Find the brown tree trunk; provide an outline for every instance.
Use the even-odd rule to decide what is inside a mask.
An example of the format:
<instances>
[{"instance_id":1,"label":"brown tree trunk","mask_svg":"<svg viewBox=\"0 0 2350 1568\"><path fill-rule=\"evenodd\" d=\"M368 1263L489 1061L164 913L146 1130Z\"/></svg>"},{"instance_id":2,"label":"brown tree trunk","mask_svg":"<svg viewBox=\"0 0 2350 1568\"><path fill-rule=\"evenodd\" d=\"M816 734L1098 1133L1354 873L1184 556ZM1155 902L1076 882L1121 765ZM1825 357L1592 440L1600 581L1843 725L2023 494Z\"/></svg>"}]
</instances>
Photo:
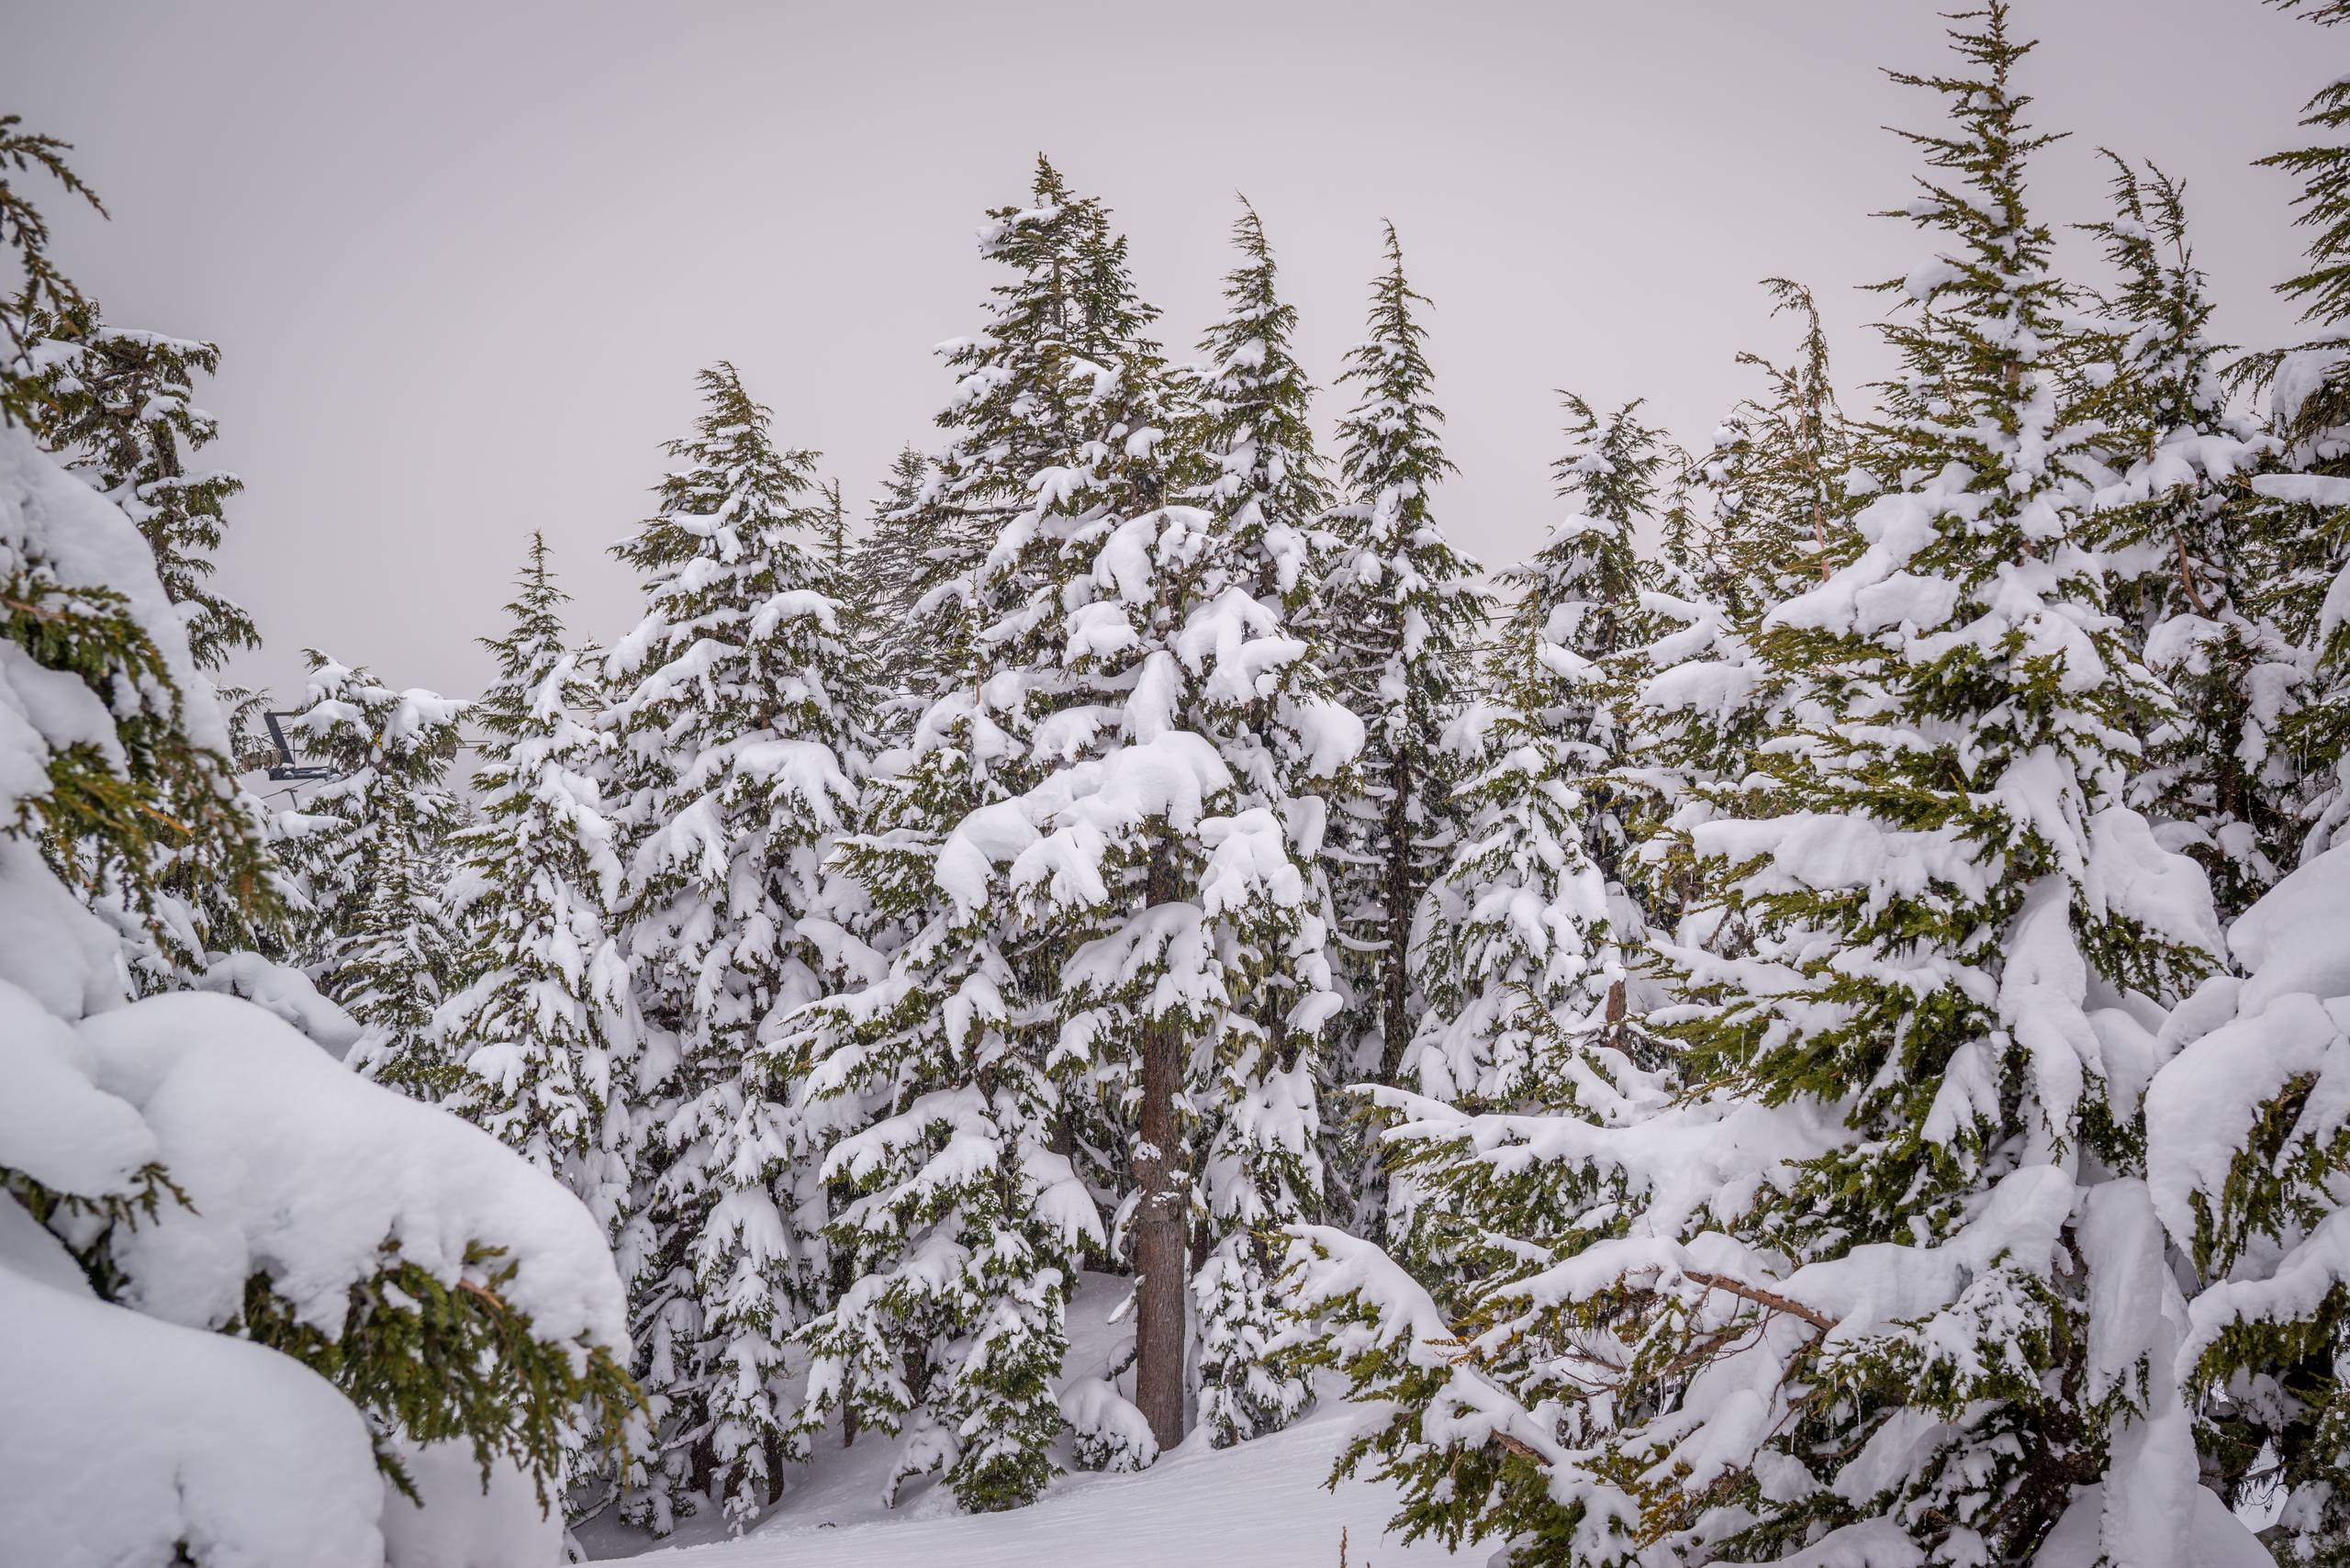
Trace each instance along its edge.
<instances>
[{"instance_id":1,"label":"brown tree trunk","mask_svg":"<svg viewBox=\"0 0 2350 1568\"><path fill-rule=\"evenodd\" d=\"M1136 1170L1142 1190L1134 1222L1136 1268L1137 1271L1136 1403L1163 1452L1180 1445L1185 1432L1188 1269L1185 1160L1176 1107L1182 1087L1183 1041L1177 1025L1152 1021L1142 1026L1142 1096ZM1153 855L1146 902L1154 905L1173 901L1178 892L1170 852L1163 846Z\"/></svg>"}]
</instances>

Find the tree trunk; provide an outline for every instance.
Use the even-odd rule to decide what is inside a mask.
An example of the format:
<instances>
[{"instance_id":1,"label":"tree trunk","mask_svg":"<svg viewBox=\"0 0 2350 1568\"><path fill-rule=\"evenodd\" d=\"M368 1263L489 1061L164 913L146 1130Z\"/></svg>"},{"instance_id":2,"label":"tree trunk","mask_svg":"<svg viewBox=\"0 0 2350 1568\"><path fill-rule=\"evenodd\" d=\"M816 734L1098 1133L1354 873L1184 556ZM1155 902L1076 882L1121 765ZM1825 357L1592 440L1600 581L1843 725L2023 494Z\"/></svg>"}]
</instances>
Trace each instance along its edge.
<instances>
[{"instance_id":1,"label":"tree trunk","mask_svg":"<svg viewBox=\"0 0 2350 1568\"><path fill-rule=\"evenodd\" d=\"M1136 1268L1137 1271L1136 1403L1163 1452L1174 1449L1184 1437L1186 1410L1188 1201L1177 1103L1182 1089L1183 1043L1178 1025L1152 1020L1142 1027L1142 1098L1136 1170L1142 1190L1134 1222ZM1152 857L1147 902L1151 906L1173 901L1178 892L1171 855L1164 845Z\"/></svg>"}]
</instances>

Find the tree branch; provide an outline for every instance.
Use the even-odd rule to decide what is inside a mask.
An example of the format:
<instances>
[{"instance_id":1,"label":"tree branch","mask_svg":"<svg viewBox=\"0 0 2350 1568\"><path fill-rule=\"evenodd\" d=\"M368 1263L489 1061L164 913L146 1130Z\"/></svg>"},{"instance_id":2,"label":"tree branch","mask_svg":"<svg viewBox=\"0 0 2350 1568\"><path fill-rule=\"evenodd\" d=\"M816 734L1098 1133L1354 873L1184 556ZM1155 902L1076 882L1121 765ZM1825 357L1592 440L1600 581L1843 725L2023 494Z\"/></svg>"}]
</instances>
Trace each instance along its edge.
<instances>
[{"instance_id":1,"label":"tree branch","mask_svg":"<svg viewBox=\"0 0 2350 1568\"><path fill-rule=\"evenodd\" d=\"M1717 1288L1759 1305L1796 1316L1826 1332L1837 1327L1838 1320L1788 1297L1723 1276L1692 1270L1682 1270L1684 1277L1710 1288Z\"/></svg>"}]
</instances>

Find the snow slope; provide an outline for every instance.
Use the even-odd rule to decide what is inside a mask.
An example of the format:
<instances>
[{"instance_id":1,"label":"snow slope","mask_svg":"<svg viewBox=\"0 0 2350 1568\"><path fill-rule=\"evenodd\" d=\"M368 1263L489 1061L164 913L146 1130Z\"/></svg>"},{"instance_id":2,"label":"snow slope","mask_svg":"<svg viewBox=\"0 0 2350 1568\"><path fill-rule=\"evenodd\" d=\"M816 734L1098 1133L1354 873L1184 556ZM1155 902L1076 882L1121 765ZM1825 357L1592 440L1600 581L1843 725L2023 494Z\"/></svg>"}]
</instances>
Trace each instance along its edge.
<instances>
[{"instance_id":1,"label":"snow slope","mask_svg":"<svg viewBox=\"0 0 2350 1568\"><path fill-rule=\"evenodd\" d=\"M1456 1558L1432 1540L1407 1547L1382 1536L1398 1501L1393 1488L1355 1480L1326 1489L1332 1464L1363 1411L1344 1402L1333 1379L1316 1407L1292 1428L1227 1450L1210 1449L1203 1431L1141 1473L1090 1473L1065 1467L1041 1501L1022 1510L965 1515L935 1479L909 1480L894 1510L879 1502L897 1445L876 1433L843 1449L836 1428L817 1439L812 1463L786 1468L791 1489L777 1509L743 1539L725 1540L720 1511L711 1506L684 1520L665 1549L646 1551L647 1538L606 1518L580 1527L577 1537L595 1561L645 1552L639 1561L668 1568L1046 1568L1114 1562L1122 1568L1337 1568L1341 1529L1348 1532L1348 1568L1400 1568L1441 1562L1483 1564L1496 1546L1472 1547ZM1119 1310L1132 1282L1089 1271L1069 1304L1071 1344L1065 1370L1071 1377L1101 1376L1122 1360L1133 1330ZM1129 1372L1117 1380L1122 1393L1132 1386Z\"/></svg>"},{"instance_id":2,"label":"snow slope","mask_svg":"<svg viewBox=\"0 0 2350 1568\"><path fill-rule=\"evenodd\" d=\"M788 1502L766 1527L740 1540L651 1553L638 1561L668 1568L1039 1568L1114 1562L1125 1568L1337 1568L1342 1528L1348 1532L1350 1568L1409 1568L1410 1564L1483 1562L1494 1548L1472 1548L1456 1558L1433 1540L1405 1546L1381 1537L1395 1499L1391 1487L1345 1481L1334 1494L1322 1486L1358 1412L1334 1400L1291 1428L1225 1450L1190 1442L1140 1474L1066 1474L1040 1502L1025 1509L987 1515L934 1514L920 1506L933 1492L890 1514L872 1501L874 1488L822 1483Z\"/></svg>"}]
</instances>

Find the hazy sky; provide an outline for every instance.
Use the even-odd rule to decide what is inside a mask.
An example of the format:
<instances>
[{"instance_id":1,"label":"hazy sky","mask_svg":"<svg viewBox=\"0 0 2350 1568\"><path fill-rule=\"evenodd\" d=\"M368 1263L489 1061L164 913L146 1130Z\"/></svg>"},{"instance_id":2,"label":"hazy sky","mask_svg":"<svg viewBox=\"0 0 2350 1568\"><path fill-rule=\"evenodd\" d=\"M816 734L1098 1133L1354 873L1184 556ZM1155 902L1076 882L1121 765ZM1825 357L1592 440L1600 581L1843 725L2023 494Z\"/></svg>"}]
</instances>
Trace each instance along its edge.
<instances>
[{"instance_id":1,"label":"hazy sky","mask_svg":"<svg viewBox=\"0 0 2350 1568\"><path fill-rule=\"evenodd\" d=\"M1237 189L1259 206L1302 314L1301 351L1326 385L1359 333L1382 216L1398 224L1413 283L1434 300L1430 346L1460 476L1439 498L1444 526L1492 567L1528 554L1550 521L1559 386L1607 404L1640 395L1684 442L1699 442L1750 381L1732 353L1787 349L1755 280L1783 273L1812 284L1828 313L1849 403L1884 362L1866 326L1882 304L1852 285L1909 271L1924 252L1911 230L1867 213L1907 201L1917 160L1883 125L1932 126L1937 101L1885 81L1879 67L1941 68L1941 7L1915 0L1613 0L1608 4L302 4L0 0L0 108L77 144L73 161L114 212L104 225L55 201L61 257L117 322L218 341L225 365L203 398L225 423L216 460L243 475L220 581L255 613L271 646L241 673L298 696L301 647L317 644L397 683L472 692L530 530L548 533L586 629L609 641L635 619L636 586L602 551L646 513L662 441L688 430L696 366L730 356L792 443L815 447L862 502L905 440L926 445L947 385L931 345L977 330L990 272L972 242L983 208L1020 199L1038 150L1114 208L1169 344L1186 351L1214 310ZM2075 133L2038 162L2037 207L2057 223L2101 214L2100 142L2160 162L2187 180L2199 256L2220 290L2223 338L2263 344L2292 336L2291 313L2266 292L2298 258L2287 177L2246 165L2290 141L2302 99L2340 69L2343 41L2249 0L2021 0L2017 15L2045 41L2024 68L2041 125Z\"/></svg>"}]
</instances>

